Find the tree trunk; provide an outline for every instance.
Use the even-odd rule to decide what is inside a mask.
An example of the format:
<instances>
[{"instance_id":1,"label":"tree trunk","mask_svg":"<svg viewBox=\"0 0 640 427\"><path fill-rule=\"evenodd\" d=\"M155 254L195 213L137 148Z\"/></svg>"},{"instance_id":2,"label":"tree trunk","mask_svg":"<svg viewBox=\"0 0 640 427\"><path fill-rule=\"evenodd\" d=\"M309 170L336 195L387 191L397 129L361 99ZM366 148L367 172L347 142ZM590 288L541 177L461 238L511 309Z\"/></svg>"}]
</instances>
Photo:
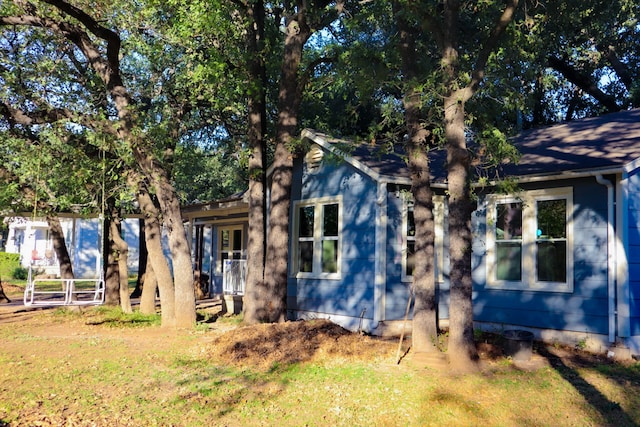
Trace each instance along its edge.
<instances>
[{"instance_id":1,"label":"tree trunk","mask_svg":"<svg viewBox=\"0 0 640 427\"><path fill-rule=\"evenodd\" d=\"M60 277L63 279L73 279L74 277L72 264L66 244L61 224L58 217L53 215L47 215L47 220L52 237L53 243L53 248L56 254L60 268Z\"/></svg>"},{"instance_id":2,"label":"tree trunk","mask_svg":"<svg viewBox=\"0 0 640 427\"><path fill-rule=\"evenodd\" d=\"M102 81L118 113L118 123L117 127L118 137L128 144L138 167L155 191L162 214L165 228L167 232L175 281L174 292L170 309L175 317L174 327L194 327L196 318L193 279L193 271L189 246L181 216L179 200L166 171L153 154L153 144L142 137L136 132L139 122L128 91L123 82L119 63L121 42L120 37L117 33L96 23L89 15L65 2L60 2L55 5L60 11L77 19L85 25L94 36L105 41L107 51L104 55L93 44L85 43L81 45L82 51L93 69ZM163 267L157 264L154 259L153 269L158 277L160 290L167 289L168 285L162 282L164 275ZM148 244L149 256L160 259L166 264L161 246L153 249L159 251L153 255ZM160 243L160 234L151 236L148 229L147 240Z\"/></svg>"},{"instance_id":3,"label":"tree trunk","mask_svg":"<svg viewBox=\"0 0 640 427\"><path fill-rule=\"evenodd\" d=\"M394 1L394 11L398 25L400 39L399 48L405 80L405 96L403 101L405 112L405 120L408 136L406 146L412 185L412 193L414 201L415 247L413 277L413 291L415 296L412 333L412 346L414 351L419 352L436 351L435 345L438 331L436 286L435 277L435 227L433 209L433 194L430 182L430 169L428 155L430 133L421 122L421 94L416 88L418 75L417 64L417 54L415 44L415 29L411 28L403 16L400 6Z\"/></svg>"},{"instance_id":4,"label":"tree trunk","mask_svg":"<svg viewBox=\"0 0 640 427\"><path fill-rule=\"evenodd\" d=\"M264 286L258 288L256 297L263 301L259 313L261 322L281 322L285 320L286 310L286 299L289 234L289 218L290 196L292 177L291 169L292 167L291 154L285 146L279 143L276 149L271 188L271 199L269 217L269 231L267 239L267 257L265 265L265 275Z\"/></svg>"},{"instance_id":5,"label":"tree trunk","mask_svg":"<svg viewBox=\"0 0 640 427\"><path fill-rule=\"evenodd\" d=\"M450 329L448 349L449 359L454 369L472 370L476 368L478 356L473 337L473 315L471 253L472 249L471 216L473 210L470 192L470 156L467 150L465 132L465 104L477 91L484 77L486 64L493 50L512 19L518 6L518 0L508 0L494 27L479 48L473 69L470 74L466 71L460 69L459 54L459 14L462 3L458 0L443 1L442 18L437 21L428 16L442 55L441 63L443 80L444 121L448 168L449 216L450 294L450 314L449 321ZM470 80L466 87L460 87L460 82L470 76Z\"/></svg>"},{"instance_id":6,"label":"tree trunk","mask_svg":"<svg viewBox=\"0 0 640 427\"><path fill-rule=\"evenodd\" d=\"M428 156L424 147L413 147L409 152L409 164L412 180L412 192L414 200L415 244L413 279L413 290L415 295L412 337L414 351L432 351L436 349L435 344L438 332L437 305L435 274L435 226L433 210L433 193L430 186Z\"/></svg>"},{"instance_id":7,"label":"tree trunk","mask_svg":"<svg viewBox=\"0 0 640 427\"><path fill-rule=\"evenodd\" d=\"M473 323L471 252L472 246L471 219L472 207L470 195L470 156L467 150L464 129L464 103L459 102L460 95L454 91L452 95L445 98L445 136L447 144L449 212L450 297L449 322L450 328L448 350L450 361L453 367L464 370L473 369L478 357L477 350L474 342Z\"/></svg>"},{"instance_id":8,"label":"tree trunk","mask_svg":"<svg viewBox=\"0 0 640 427\"><path fill-rule=\"evenodd\" d=\"M301 98L301 88L298 74L304 46L311 33L303 12L298 12L295 17L288 18L280 80L280 88L278 102L278 119L270 198L270 204L267 243L267 257L265 261L265 284L257 295L265 298L262 321L269 322L283 322L286 318L286 306L289 246L289 214L292 182L293 154L290 147L297 129L297 116Z\"/></svg>"},{"instance_id":9,"label":"tree trunk","mask_svg":"<svg viewBox=\"0 0 640 427\"><path fill-rule=\"evenodd\" d=\"M146 263L144 283L142 289L140 304L140 312L143 314L154 314L156 310L156 292L158 288L158 282L151 263L151 260L147 259Z\"/></svg>"},{"instance_id":10,"label":"tree trunk","mask_svg":"<svg viewBox=\"0 0 640 427\"><path fill-rule=\"evenodd\" d=\"M132 298L136 298L141 297L144 284L145 280L146 270L148 263L147 261L148 257L145 241L145 235L144 220L139 219L139 238L138 240L139 244L138 273L135 288L131 295Z\"/></svg>"},{"instance_id":11,"label":"tree trunk","mask_svg":"<svg viewBox=\"0 0 640 427\"><path fill-rule=\"evenodd\" d=\"M182 328L190 328L194 326L196 321L194 279L193 269L190 248L182 218L179 201L173 188L166 175L166 171L156 164L154 160L139 150L134 149L135 156L150 184L154 188L162 213L164 226L167 232L172 261L175 320L175 327ZM158 278L161 293L163 286L162 266L157 266L154 261L153 267ZM150 240L160 242L160 235L158 234ZM147 245L150 257L155 258L149 245ZM152 231L146 229L148 242ZM166 264L163 253L162 258ZM160 228L158 223L158 232Z\"/></svg>"},{"instance_id":12,"label":"tree trunk","mask_svg":"<svg viewBox=\"0 0 640 427\"><path fill-rule=\"evenodd\" d=\"M159 213L153 202L150 195L142 185L138 185L138 195L137 195L141 210L144 214L144 221L146 245L149 263L156 278L160 296L162 324L163 327L172 327L176 326L176 317L175 296L173 280L169 266L162 247L161 226L159 218Z\"/></svg>"},{"instance_id":13,"label":"tree trunk","mask_svg":"<svg viewBox=\"0 0 640 427\"><path fill-rule=\"evenodd\" d=\"M6 295L2 287L2 282L0 277L0 302L8 303L12 302L11 301Z\"/></svg>"},{"instance_id":14,"label":"tree trunk","mask_svg":"<svg viewBox=\"0 0 640 427\"><path fill-rule=\"evenodd\" d=\"M193 271L191 255L180 210L179 200L169 182L164 182L163 191L157 191L163 207L162 211L164 219L164 224L167 229L169 245L172 256L172 262L174 282L176 327L183 328L191 328L195 326L196 320L196 309Z\"/></svg>"},{"instance_id":15,"label":"tree trunk","mask_svg":"<svg viewBox=\"0 0 640 427\"><path fill-rule=\"evenodd\" d=\"M115 252L116 251L111 232L111 220L106 218L103 221L103 228L106 241L103 258L105 261L105 273L104 277L105 285L105 305L112 306L118 306L120 303L119 295L120 283L120 278L118 264Z\"/></svg>"},{"instance_id":16,"label":"tree trunk","mask_svg":"<svg viewBox=\"0 0 640 427\"><path fill-rule=\"evenodd\" d=\"M119 290L119 297L121 309L125 313L132 313L131 303L129 293L127 256L128 258L128 245L124 239L123 240L120 234L121 230L121 224L119 216L112 217L110 224L110 232L113 243L113 249L114 255L118 264Z\"/></svg>"},{"instance_id":17,"label":"tree trunk","mask_svg":"<svg viewBox=\"0 0 640 427\"><path fill-rule=\"evenodd\" d=\"M252 84L249 90L248 105L248 138L251 149L251 155L249 159L249 221L247 252L247 272L244 305L244 322L248 324L254 324L266 317L261 308L261 304L269 298L261 293L264 289L265 249L265 209L266 203L264 162L266 157L264 136L266 132L266 105L265 96L266 70L262 55L264 39L264 5L262 0L258 0L248 7L249 21L247 37L249 51L254 53L249 62L249 71Z\"/></svg>"}]
</instances>

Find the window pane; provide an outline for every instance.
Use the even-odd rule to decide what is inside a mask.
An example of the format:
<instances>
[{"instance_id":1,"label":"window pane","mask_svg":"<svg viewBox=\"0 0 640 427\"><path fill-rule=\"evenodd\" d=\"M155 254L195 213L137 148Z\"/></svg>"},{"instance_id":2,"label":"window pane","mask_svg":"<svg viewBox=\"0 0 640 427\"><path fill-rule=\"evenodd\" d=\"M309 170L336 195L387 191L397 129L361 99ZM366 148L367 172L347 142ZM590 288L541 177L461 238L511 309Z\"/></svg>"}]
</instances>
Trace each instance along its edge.
<instances>
[{"instance_id":1,"label":"window pane","mask_svg":"<svg viewBox=\"0 0 640 427\"><path fill-rule=\"evenodd\" d=\"M413 210L409 210L407 213L407 231L406 229L407 236L411 236L411 237L415 236L415 225L414 214Z\"/></svg>"},{"instance_id":2,"label":"window pane","mask_svg":"<svg viewBox=\"0 0 640 427\"><path fill-rule=\"evenodd\" d=\"M309 241L305 241L303 242L299 242L299 258L298 263L300 272L312 272L313 268L313 242Z\"/></svg>"},{"instance_id":3,"label":"window pane","mask_svg":"<svg viewBox=\"0 0 640 427\"><path fill-rule=\"evenodd\" d=\"M522 268L521 264L522 254L522 245L518 242L496 242L496 280L515 281L521 281L522 277Z\"/></svg>"},{"instance_id":4,"label":"window pane","mask_svg":"<svg viewBox=\"0 0 640 427\"><path fill-rule=\"evenodd\" d=\"M323 236L338 236L338 204L331 204L329 205L323 205Z\"/></svg>"},{"instance_id":5,"label":"window pane","mask_svg":"<svg viewBox=\"0 0 640 427\"><path fill-rule=\"evenodd\" d=\"M562 199L560 200L556 200L538 201L537 204L537 234L538 238L548 239L561 238L566 238L566 200Z\"/></svg>"},{"instance_id":6,"label":"window pane","mask_svg":"<svg viewBox=\"0 0 640 427\"><path fill-rule=\"evenodd\" d=\"M415 262L414 258L415 250L415 243L412 241L407 243L407 250L406 269L405 274L408 276L412 276L414 268Z\"/></svg>"},{"instance_id":7,"label":"window pane","mask_svg":"<svg viewBox=\"0 0 640 427\"><path fill-rule=\"evenodd\" d=\"M322 243L322 271L329 273L337 273L337 254L338 240L324 240Z\"/></svg>"},{"instance_id":8,"label":"window pane","mask_svg":"<svg viewBox=\"0 0 640 427\"><path fill-rule=\"evenodd\" d=\"M522 203L508 203L506 204L497 204L497 211L496 239L503 240L522 240Z\"/></svg>"},{"instance_id":9,"label":"window pane","mask_svg":"<svg viewBox=\"0 0 640 427\"><path fill-rule=\"evenodd\" d=\"M566 267L566 241L542 241L537 243L537 281L559 282L565 283L567 274Z\"/></svg>"},{"instance_id":10,"label":"window pane","mask_svg":"<svg viewBox=\"0 0 640 427\"><path fill-rule=\"evenodd\" d=\"M230 238L229 230L222 230L221 233L221 249L224 250L229 250Z\"/></svg>"},{"instance_id":11,"label":"window pane","mask_svg":"<svg viewBox=\"0 0 640 427\"><path fill-rule=\"evenodd\" d=\"M299 237L313 237L314 221L314 206L305 206L299 208Z\"/></svg>"},{"instance_id":12,"label":"window pane","mask_svg":"<svg viewBox=\"0 0 640 427\"><path fill-rule=\"evenodd\" d=\"M235 251L241 251L242 249L242 230L234 230L233 233L233 241L232 243L234 252Z\"/></svg>"}]
</instances>

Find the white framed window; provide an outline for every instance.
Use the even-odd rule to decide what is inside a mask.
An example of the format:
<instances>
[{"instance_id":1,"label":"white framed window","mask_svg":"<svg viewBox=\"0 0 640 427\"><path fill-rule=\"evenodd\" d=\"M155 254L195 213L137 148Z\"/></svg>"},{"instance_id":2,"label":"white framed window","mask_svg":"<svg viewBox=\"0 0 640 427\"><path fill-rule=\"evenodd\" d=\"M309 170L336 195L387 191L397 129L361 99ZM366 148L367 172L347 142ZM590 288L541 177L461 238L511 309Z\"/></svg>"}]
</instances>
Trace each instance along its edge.
<instances>
[{"instance_id":1,"label":"white framed window","mask_svg":"<svg viewBox=\"0 0 640 427\"><path fill-rule=\"evenodd\" d=\"M526 191L514 196L492 195L488 197L487 214L487 286L506 289L573 292L573 222L573 192L571 187L553 189Z\"/></svg>"},{"instance_id":2,"label":"white framed window","mask_svg":"<svg viewBox=\"0 0 640 427\"><path fill-rule=\"evenodd\" d=\"M294 203L294 221L295 229L293 273L299 277L340 278L342 219L342 206L341 197L336 198L323 198L301 201Z\"/></svg>"},{"instance_id":3,"label":"white framed window","mask_svg":"<svg viewBox=\"0 0 640 427\"><path fill-rule=\"evenodd\" d=\"M244 230L242 225L235 225L231 226L221 226L218 230L218 243L217 272L222 274L222 267L224 263L224 260L231 259L239 260L244 258L244 241L243 234Z\"/></svg>"},{"instance_id":4,"label":"white framed window","mask_svg":"<svg viewBox=\"0 0 640 427\"><path fill-rule=\"evenodd\" d=\"M413 276L415 248L415 223L413 213L413 201L410 196L406 196L403 204L402 241L402 281L409 282L413 280ZM435 252L435 260L434 264L436 281L443 282L444 260L445 220L447 212L445 196L435 195L433 199L434 206L433 211L435 226L435 234L434 238Z\"/></svg>"}]
</instances>

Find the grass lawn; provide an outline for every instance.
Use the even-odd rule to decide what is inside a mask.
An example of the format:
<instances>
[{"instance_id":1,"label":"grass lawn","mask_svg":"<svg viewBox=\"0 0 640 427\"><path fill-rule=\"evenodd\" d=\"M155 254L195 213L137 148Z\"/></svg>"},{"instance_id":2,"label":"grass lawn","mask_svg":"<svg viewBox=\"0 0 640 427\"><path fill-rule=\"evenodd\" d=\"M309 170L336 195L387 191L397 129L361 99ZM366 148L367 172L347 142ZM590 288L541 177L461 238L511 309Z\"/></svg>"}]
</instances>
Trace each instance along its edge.
<instances>
[{"instance_id":1,"label":"grass lawn","mask_svg":"<svg viewBox=\"0 0 640 427\"><path fill-rule=\"evenodd\" d=\"M157 317L125 316L117 311L100 308L37 310L26 313L5 311L0 304L0 426L273 426L463 426L467 425L500 426L623 426L640 425L640 363L622 364L571 349L538 346L532 362L519 365L493 352L483 354L482 371L476 374L456 375L412 363L411 352L399 365L394 362L398 340L383 340L352 334L323 321L240 327L236 318L201 313L202 322L192 331L168 331L159 327Z\"/></svg>"}]
</instances>

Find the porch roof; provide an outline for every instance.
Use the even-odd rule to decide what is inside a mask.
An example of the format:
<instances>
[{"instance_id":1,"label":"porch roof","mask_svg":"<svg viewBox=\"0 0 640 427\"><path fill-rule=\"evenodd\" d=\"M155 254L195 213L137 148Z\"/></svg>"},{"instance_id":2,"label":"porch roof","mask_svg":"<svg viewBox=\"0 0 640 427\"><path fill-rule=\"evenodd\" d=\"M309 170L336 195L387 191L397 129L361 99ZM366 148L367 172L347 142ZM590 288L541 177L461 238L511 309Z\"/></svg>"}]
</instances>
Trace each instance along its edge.
<instances>
[{"instance_id":1,"label":"porch roof","mask_svg":"<svg viewBox=\"0 0 640 427\"><path fill-rule=\"evenodd\" d=\"M207 220L214 221L217 219L248 218L248 203L246 199L246 192L240 192L226 198L214 201L206 202L198 202L183 206L181 208L182 215L185 220Z\"/></svg>"}]
</instances>

